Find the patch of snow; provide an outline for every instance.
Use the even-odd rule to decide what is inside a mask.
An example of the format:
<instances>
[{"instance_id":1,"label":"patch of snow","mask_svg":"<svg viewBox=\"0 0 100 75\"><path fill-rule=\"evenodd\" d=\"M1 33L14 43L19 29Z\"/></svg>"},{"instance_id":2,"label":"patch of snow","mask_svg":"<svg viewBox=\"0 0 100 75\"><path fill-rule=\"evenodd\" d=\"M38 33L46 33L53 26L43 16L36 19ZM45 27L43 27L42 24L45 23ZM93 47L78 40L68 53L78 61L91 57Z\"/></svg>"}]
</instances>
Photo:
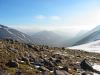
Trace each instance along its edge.
<instances>
[{"instance_id":1,"label":"patch of snow","mask_svg":"<svg viewBox=\"0 0 100 75\"><path fill-rule=\"evenodd\" d=\"M100 65L95 63L93 66L94 69L98 71L100 71Z\"/></svg>"},{"instance_id":2,"label":"patch of snow","mask_svg":"<svg viewBox=\"0 0 100 75\"><path fill-rule=\"evenodd\" d=\"M8 28L5 29L8 33L13 34L11 31L10 32Z\"/></svg>"},{"instance_id":3,"label":"patch of snow","mask_svg":"<svg viewBox=\"0 0 100 75\"><path fill-rule=\"evenodd\" d=\"M63 66L58 66L59 68L63 68Z\"/></svg>"},{"instance_id":4,"label":"patch of snow","mask_svg":"<svg viewBox=\"0 0 100 75\"><path fill-rule=\"evenodd\" d=\"M22 63L24 63L24 61L19 61Z\"/></svg>"},{"instance_id":5,"label":"patch of snow","mask_svg":"<svg viewBox=\"0 0 100 75\"><path fill-rule=\"evenodd\" d=\"M79 45L71 47L67 47L70 49L83 50L89 52L93 52L100 53L100 40L96 41L90 43Z\"/></svg>"},{"instance_id":6,"label":"patch of snow","mask_svg":"<svg viewBox=\"0 0 100 75\"><path fill-rule=\"evenodd\" d=\"M40 68L40 66L36 65L35 64L35 68Z\"/></svg>"},{"instance_id":7,"label":"patch of snow","mask_svg":"<svg viewBox=\"0 0 100 75\"><path fill-rule=\"evenodd\" d=\"M95 63L92 67L95 69L95 70L100 71L100 65ZM100 74L94 73L92 74L95 75L100 75Z\"/></svg>"},{"instance_id":8,"label":"patch of snow","mask_svg":"<svg viewBox=\"0 0 100 75\"><path fill-rule=\"evenodd\" d=\"M94 75L98 75L100 74L94 73L92 74Z\"/></svg>"},{"instance_id":9,"label":"patch of snow","mask_svg":"<svg viewBox=\"0 0 100 75\"><path fill-rule=\"evenodd\" d=\"M50 71L50 73L53 73L53 71Z\"/></svg>"}]
</instances>

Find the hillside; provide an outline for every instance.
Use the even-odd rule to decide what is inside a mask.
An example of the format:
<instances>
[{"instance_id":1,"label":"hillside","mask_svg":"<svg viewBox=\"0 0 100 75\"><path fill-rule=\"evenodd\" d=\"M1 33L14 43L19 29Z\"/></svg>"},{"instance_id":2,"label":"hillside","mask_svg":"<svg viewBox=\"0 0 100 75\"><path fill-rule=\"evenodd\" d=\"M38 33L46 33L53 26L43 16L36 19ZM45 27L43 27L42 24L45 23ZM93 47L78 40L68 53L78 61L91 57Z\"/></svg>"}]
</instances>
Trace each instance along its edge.
<instances>
[{"instance_id":1,"label":"hillside","mask_svg":"<svg viewBox=\"0 0 100 75\"><path fill-rule=\"evenodd\" d=\"M20 42L8 39L1 39L0 42L0 58L1 56L0 61L0 75L5 75L3 74L8 75L41 75L39 74L44 75L55 75L55 72L57 75L61 74L59 75L67 75L65 74L72 75L70 74L75 75L79 75L83 72L84 72L80 67L79 65L82 60L84 59L91 60L91 64L92 63L100 64L100 58L99 60L100 54L96 53L90 53L83 51L76 50L78 51L67 49L54 47L50 47L43 45L33 45L29 44L21 43ZM91 74L91 71L90 72Z\"/></svg>"},{"instance_id":2,"label":"hillside","mask_svg":"<svg viewBox=\"0 0 100 75\"><path fill-rule=\"evenodd\" d=\"M85 34L81 36L79 41L78 41L72 46L79 45L92 42L95 41L100 40L100 25L97 26L93 29L89 31Z\"/></svg>"},{"instance_id":3,"label":"hillside","mask_svg":"<svg viewBox=\"0 0 100 75\"><path fill-rule=\"evenodd\" d=\"M0 38L5 39L11 39L16 40L20 42L27 43L33 43L31 36L28 35L17 30L6 26L0 24Z\"/></svg>"}]
</instances>

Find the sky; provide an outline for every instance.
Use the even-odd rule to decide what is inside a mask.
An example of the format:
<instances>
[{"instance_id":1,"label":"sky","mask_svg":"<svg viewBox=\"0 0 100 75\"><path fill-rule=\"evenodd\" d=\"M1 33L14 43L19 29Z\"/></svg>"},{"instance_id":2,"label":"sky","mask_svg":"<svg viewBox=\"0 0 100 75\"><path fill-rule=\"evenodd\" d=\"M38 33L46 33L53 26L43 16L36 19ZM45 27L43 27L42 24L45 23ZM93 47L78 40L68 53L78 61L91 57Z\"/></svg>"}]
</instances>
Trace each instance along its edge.
<instances>
[{"instance_id":1,"label":"sky","mask_svg":"<svg viewBox=\"0 0 100 75\"><path fill-rule=\"evenodd\" d=\"M33 32L41 30L47 30L60 31L64 31L62 32L68 31L72 33L74 32L74 33L79 31L82 30L89 30L95 27L95 26L100 25L100 0L0 0L0 24L1 24L18 29L24 31L29 32Z\"/></svg>"}]
</instances>

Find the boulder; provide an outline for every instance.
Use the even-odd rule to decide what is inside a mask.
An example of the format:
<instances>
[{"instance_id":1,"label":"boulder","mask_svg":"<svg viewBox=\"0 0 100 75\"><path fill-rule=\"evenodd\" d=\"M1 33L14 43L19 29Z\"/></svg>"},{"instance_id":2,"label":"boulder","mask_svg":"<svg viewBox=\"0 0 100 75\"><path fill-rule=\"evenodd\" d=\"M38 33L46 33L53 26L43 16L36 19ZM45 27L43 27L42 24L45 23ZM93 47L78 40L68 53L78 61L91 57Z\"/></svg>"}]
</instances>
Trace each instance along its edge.
<instances>
[{"instance_id":1,"label":"boulder","mask_svg":"<svg viewBox=\"0 0 100 75\"><path fill-rule=\"evenodd\" d=\"M94 71L94 70L92 66L87 60L88 59L84 59L80 64L80 66L83 70L88 71Z\"/></svg>"},{"instance_id":2,"label":"boulder","mask_svg":"<svg viewBox=\"0 0 100 75\"><path fill-rule=\"evenodd\" d=\"M9 60L7 64L6 62L6 66L10 67L14 67L14 68L18 67L18 63L17 62L13 60Z\"/></svg>"},{"instance_id":3,"label":"boulder","mask_svg":"<svg viewBox=\"0 0 100 75\"><path fill-rule=\"evenodd\" d=\"M100 71L98 71L92 67L92 65L86 60L88 59L84 59L80 64L80 67L85 71L96 72L94 73L100 74ZM84 73L82 74L84 75Z\"/></svg>"}]
</instances>

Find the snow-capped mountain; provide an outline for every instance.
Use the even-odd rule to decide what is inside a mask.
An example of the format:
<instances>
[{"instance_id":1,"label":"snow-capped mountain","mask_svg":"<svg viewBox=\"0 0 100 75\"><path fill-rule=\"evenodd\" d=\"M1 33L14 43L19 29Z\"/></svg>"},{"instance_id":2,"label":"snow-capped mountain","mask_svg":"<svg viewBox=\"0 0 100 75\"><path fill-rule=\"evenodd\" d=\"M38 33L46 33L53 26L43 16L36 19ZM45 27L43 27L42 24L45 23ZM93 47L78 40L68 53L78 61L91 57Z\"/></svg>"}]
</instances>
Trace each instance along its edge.
<instances>
[{"instance_id":1,"label":"snow-capped mountain","mask_svg":"<svg viewBox=\"0 0 100 75\"><path fill-rule=\"evenodd\" d=\"M15 40L26 43L33 43L32 40L33 39L29 36L28 35L16 30L17 29L13 29L11 28L0 24L0 39L11 39Z\"/></svg>"},{"instance_id":2,"label":"snow-capped mountain","mask_svg":"<svg viewBox=\"0 0 100 75\"><path fill-rule=\"evenodd\" d=\"M69 47L68 46L69 49L82 50L89 52L93 52L100 53L100 40L98 40L93 42L92 42L80 45Z\"/></svg>"},{"instance_id":3,"label":"snow-capped mountain","mask_svg":"<svg viewBox=\"0 0 100 75\"><path fill-rule=\"evenodd\" d=\"M100 40L100 25L98 26L85 34L83 36L79 41L74 44L75 45L79 45L91 42L98 40Z\"/></svg>"}]
</instances>

